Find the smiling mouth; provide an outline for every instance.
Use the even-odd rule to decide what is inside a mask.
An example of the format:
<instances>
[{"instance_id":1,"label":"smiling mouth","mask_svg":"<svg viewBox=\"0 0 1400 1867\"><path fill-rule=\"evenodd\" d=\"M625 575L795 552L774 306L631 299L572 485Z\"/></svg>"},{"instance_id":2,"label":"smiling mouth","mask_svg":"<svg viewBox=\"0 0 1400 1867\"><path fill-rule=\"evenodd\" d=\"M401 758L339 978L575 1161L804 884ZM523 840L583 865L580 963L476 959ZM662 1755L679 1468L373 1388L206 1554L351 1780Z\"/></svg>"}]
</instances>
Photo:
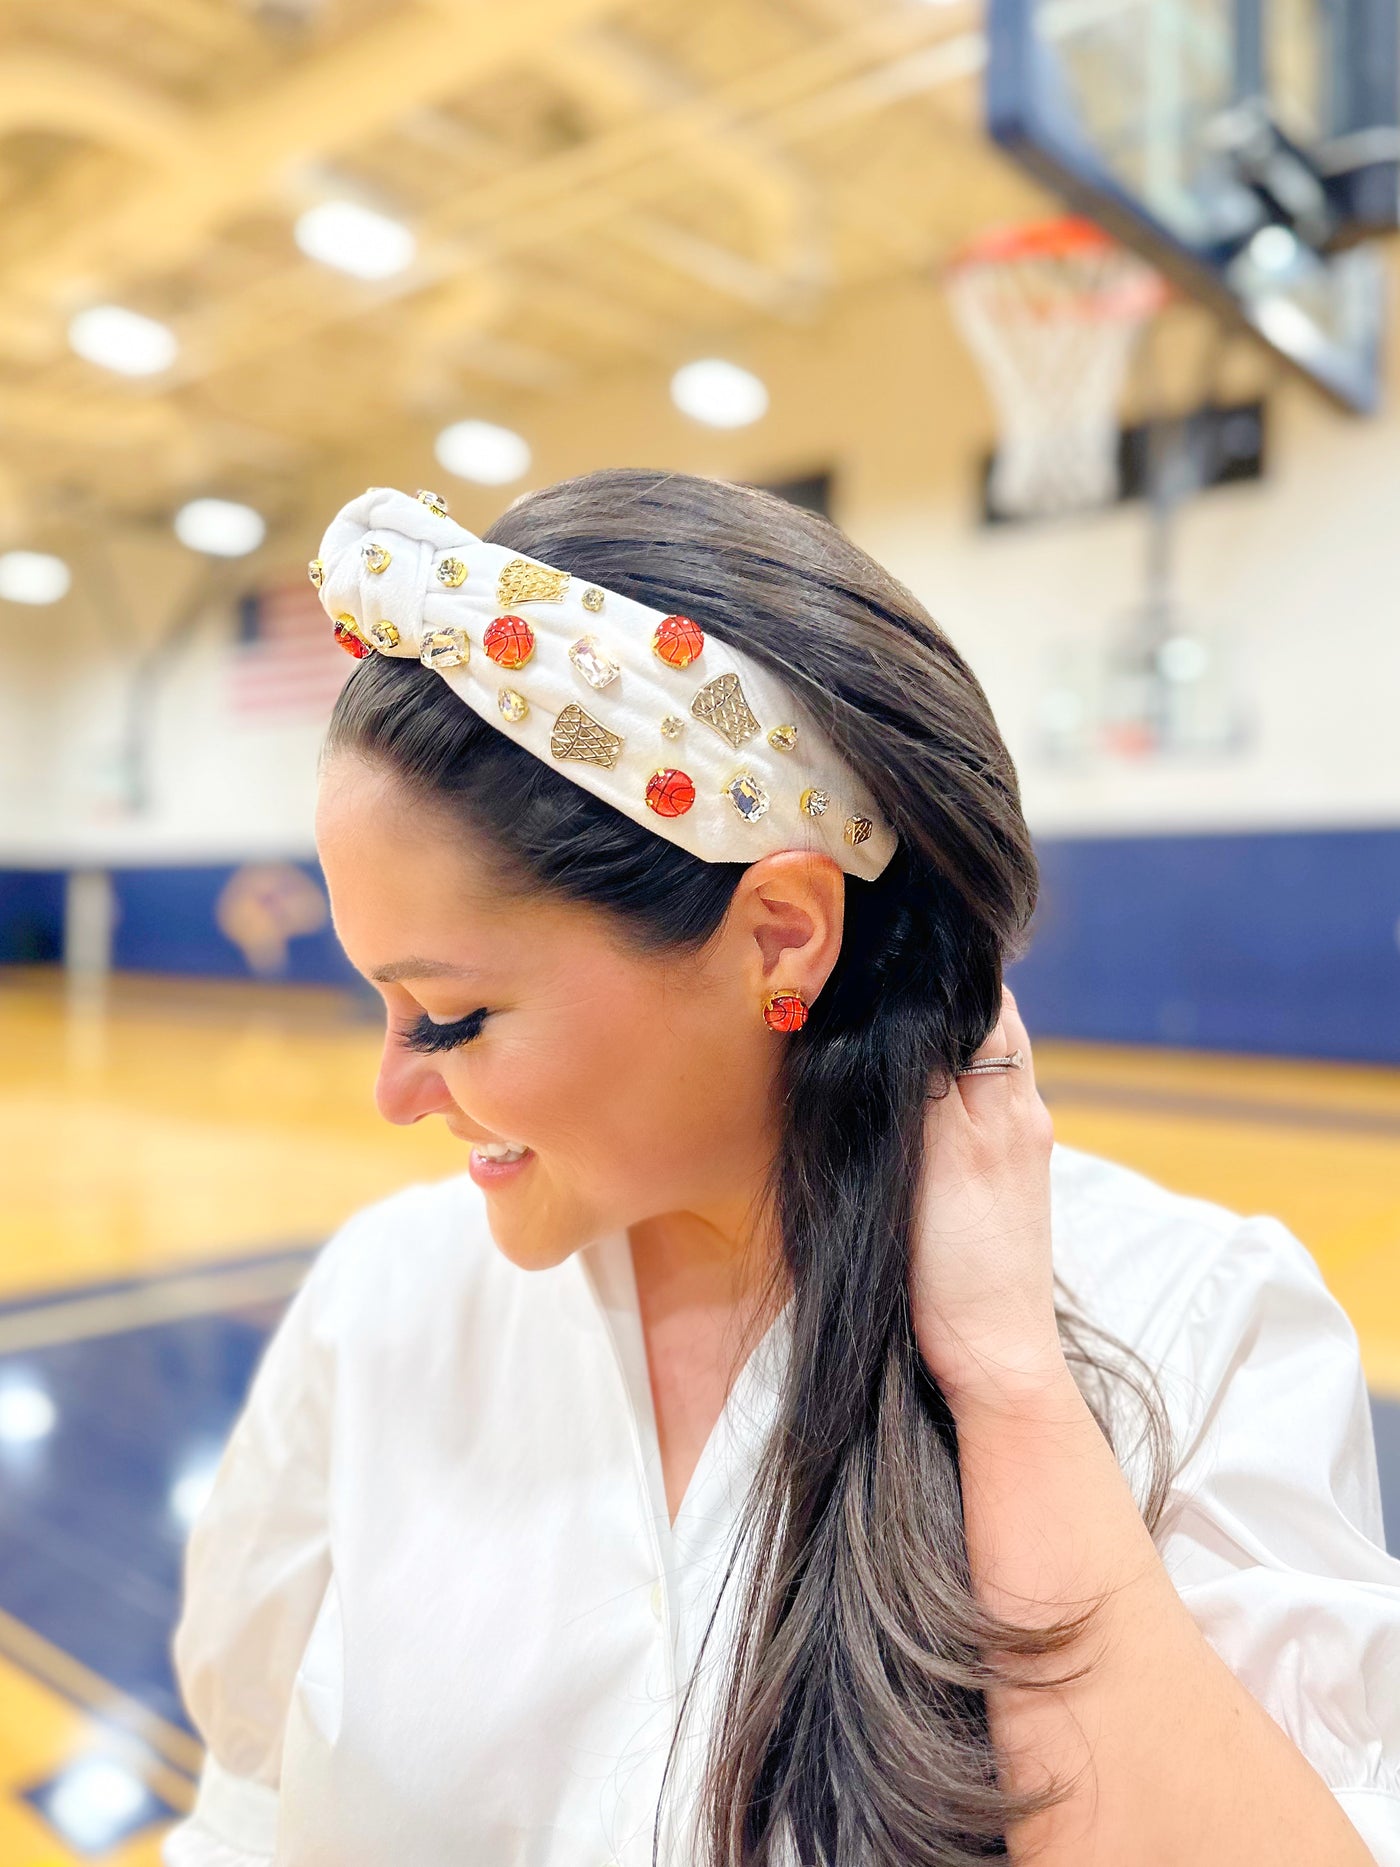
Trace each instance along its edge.
<instances>
[{"instance_id":1,"label":"smiling mouth","mask_svg":"<svg viewBox=\"0 0 1400 1867\"><path fill-rule=\"evenodd\" d=\"M523 1158L530 1150L526 1144L500 1143L474 1143L472 1152L486 1160L506 1163Z\"/></svg>"}]
</instances>

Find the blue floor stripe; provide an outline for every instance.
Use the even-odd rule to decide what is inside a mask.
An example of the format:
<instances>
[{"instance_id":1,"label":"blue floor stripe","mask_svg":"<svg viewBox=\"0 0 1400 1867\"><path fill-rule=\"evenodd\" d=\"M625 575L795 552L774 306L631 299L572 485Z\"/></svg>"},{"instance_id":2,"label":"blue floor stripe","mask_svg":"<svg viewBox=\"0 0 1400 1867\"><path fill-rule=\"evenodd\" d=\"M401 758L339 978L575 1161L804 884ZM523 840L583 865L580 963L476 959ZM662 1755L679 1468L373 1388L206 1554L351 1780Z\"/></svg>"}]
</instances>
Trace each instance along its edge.
<instances>
[{"instance_id":1,"label":"blue floor stripe","mask_svg":"<svg viewBox=\"0 0 1400 1867\"><path fill-rule=\"evenodd\" d=\"M84 1281L39 1287L0 1302L0 1318L53 1304L152 1288L176 1278L181 1280L218 1277L231 1272L280 1262L288 1259L303 1258L309 1263L323 1241L294 1240L279 1246L241 1255L212 1259L203 1258L184 1264L163 1265L160 1270L132 1277L103 1281Z\"/></svg>"}]
</instances>

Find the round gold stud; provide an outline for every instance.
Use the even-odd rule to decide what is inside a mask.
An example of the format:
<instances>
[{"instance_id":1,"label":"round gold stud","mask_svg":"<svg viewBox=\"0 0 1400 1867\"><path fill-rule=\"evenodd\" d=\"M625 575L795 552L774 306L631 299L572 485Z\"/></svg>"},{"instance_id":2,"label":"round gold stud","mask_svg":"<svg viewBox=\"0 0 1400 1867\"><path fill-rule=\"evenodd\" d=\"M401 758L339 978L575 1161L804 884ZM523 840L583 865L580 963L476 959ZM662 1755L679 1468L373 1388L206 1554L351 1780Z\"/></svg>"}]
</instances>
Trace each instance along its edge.
<instances>
[{"instance_id":1,"label":"round gold stud","mask_svg":"<svg viewBox=\"0 0 1400 1867\"><path fill-rule=\"evenodd\" d=\"M661 720L659 728L661 734L669 739L674 739L679 737L684 729L684 721L678 716L674 714L668 714Z\"/></svg>"},{"instance_id":2,"label":"round gold stud","mask_svg":"<svg viewBox=\"0 0 1400 1867\"><path fill-rule=\"evenodd\" d=\"M783 724L771 729L767 735L770 746L777 750L785 752L793 750L798 743L798 732L795 725Z\"/></svg>"},{"instance_id":3,"label":"round gold stud","mask_svg":"<svg viewBox=\"0 0 1400 1867\"><path fill-rule=\"evenodd\" d=\"M375 540L366 540L361 549L361 554L367 569L372 573L381 574L388 568L392 560L391 553L387 547Z\"/></svg>"},{"instance_id":4,"label":"round gold stud","mask_svg":"<svg viewBox=\"0 0 1400 1867\"><path fill-rule=\"evenodd\" d=\"M598 612L603 608L605 597L604 590L595 586L589 586L582 592L581 601L584 607L591 612Z\"/></svg>"},{"instance_id":5,"label":"round gold stud","mask_svg":"<svg viewBox=\"0 0 1400 1867\"><path fill-rule=\"evenodd\" d=\"M324 587L325 579L325 567L322 560L315 558L308 563L308 576L313 587L318 590Z\"/></svg>"},{"instance_id":6,"label":"round gold stud","mask_svg":"<svg viewBox=\"0 0 1400 1867\"><path fill-rule=\"evenodd\" d=\"M458 588L468 577L468 567L465 561L455 556L447 556L439 562L435 574L438 582L448 588Z\"/></svg>"}]
</instances>

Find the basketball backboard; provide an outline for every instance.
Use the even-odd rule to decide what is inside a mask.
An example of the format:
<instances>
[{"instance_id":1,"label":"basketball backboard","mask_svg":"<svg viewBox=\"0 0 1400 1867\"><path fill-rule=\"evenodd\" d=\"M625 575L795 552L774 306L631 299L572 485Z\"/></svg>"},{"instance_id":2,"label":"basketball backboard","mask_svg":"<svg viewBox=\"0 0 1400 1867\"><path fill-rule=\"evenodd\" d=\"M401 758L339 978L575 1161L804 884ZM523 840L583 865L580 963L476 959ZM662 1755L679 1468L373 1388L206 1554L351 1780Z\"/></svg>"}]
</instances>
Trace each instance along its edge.
<instances>
[{"instance_id":1,"label":"basketball backboard","mask_svg":"<svg viewBox=\"0 0 1400 1867\"><path fill-rule=\"evenodd\" d=\"M1151 261L1182 290L1248 330L1344 406L1366 412L1379 400L1382 269L1370 242L1400 224L1400 11L1395 0L989 0L988 120L992 137L1050 189Z\"/></svg>"}]
</instances>

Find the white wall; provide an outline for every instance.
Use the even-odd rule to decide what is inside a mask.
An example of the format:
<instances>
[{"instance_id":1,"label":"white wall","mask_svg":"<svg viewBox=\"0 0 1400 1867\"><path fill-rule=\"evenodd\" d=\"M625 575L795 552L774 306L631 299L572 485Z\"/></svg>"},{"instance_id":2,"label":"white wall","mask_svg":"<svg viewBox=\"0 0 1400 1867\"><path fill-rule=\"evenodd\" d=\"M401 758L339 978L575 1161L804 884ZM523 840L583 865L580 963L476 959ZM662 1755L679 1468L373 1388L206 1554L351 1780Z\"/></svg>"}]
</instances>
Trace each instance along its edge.
<instances>
[{"instance_id":1,"label":"white wall","mask_svg":"<svg viewBox=\"0 0 1400 1867\"><path fill-rule=\"evenodd\" d=\"M1180 541L1180 595L1205 629L1233 642L1249 692L1254 737L1243 754L1137 765L1099 756L1076 768L1051 763L1038 749L1037 720L1051 646L1096 643L1140 594L1146 519L1140 506L1051 526L981 529L975 523L974 467L991 431L980 387L933 284L915 281L841 304L813 326L763 329L727 350L763 373L774 395L771 415L752 430L726 435L699 430L669 408L661 365L509 411L535 444L537 484L605 463L653 464L762 480L832 466L839 521L927 602L981 675L1019 764L1033 826L1051 832L1400 822L1400 396L1371 422L1339 415L1291 382L1272 396L1273 445L1267 481L1208 493L1183 518ZM222 677L232 618L219 598L168 659L150 750L151 809L130 815L122 793L123 709L134 657L192 603L195 569L183 550L155 535L115 539L97 587L78 565L83 592L51 612L0 605L8 645L0 682L0 863L82 858L207 860L308 851L319 725L238 725L230 714ZM373 450L335 466L308 494L308 516L258 566L262 575L298 574L331 510L366 483L440 484L427 429L408 422ZM501 497L446 485L455 515L482 527Z\"/></svg>"}]
</instances>

